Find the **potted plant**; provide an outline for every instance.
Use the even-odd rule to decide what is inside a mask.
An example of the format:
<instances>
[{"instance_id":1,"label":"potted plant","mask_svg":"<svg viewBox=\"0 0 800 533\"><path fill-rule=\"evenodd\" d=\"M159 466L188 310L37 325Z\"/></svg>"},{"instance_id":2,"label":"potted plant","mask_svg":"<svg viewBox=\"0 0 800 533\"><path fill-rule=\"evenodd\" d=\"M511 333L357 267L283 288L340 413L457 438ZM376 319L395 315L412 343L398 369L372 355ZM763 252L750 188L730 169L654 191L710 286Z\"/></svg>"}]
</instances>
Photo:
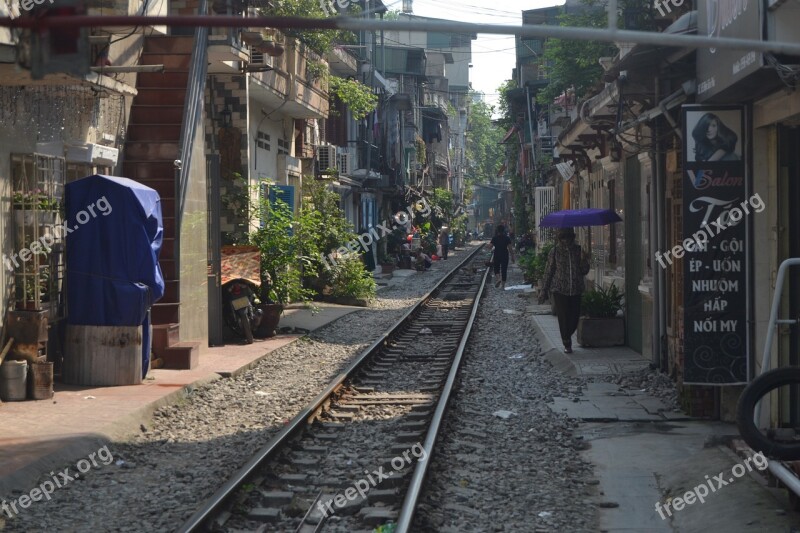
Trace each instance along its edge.
<instances>
[{"instance_id":1,"label":"potted plant","mask_svg":"<svg viewBox=\"0 0 800 533\"><path fill-rule=\"evenodd\" d=\"M370 272L366 270L360 257L354 256L349 256L339 261L332 274L332 286L331 297L339 304L367 307L370 300L376 295L376 284Z\"/></svg>"},{"instance_id":2,"label":"potted plant","mask_svg":"<svg viewBox=\"0 0 800 533\"><path fill-rule=\"evenodd\" d=\"M296 254L297 247L293 229L293 215L289 206L280 200L270 203L269 198L262 198L260 207L262 217L261 226L250 234L251 242L259 248L261 260L261 284L259 308L263 311L262 322L254 335L264 337L273 335L281 314L288 303L296 301L307 301L313 292L303 287L301 267L304 259Z\"/></svg>"},{"instance_id":3,"label":"potted plant","mask_svg":"<svg viewBox=\"0 0 800 533\"><path fill-rule=\"evenodd\" d=\"M625 340L624 318L618 315L623 308L624 294L616 285L613 284L607 288L599 287L583 293L581 303L581 310L583 315L579 320L577 332L578 343L582 346L602 347L623 345Z\"/></svg>"}]
</instances>

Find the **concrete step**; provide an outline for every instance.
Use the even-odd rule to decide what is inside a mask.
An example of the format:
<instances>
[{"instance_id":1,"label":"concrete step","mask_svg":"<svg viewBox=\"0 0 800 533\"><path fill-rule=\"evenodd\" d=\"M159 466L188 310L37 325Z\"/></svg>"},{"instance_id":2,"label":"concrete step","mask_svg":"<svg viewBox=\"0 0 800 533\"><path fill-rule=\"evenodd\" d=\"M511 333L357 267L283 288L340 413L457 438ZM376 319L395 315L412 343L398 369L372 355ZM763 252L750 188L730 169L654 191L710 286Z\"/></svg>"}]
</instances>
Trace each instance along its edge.
<instances>
[{"instance_id":1,"label":"concrete step","mask_svg":"<svg viewBox=\"0 0 800 533\"><path fill-rule=\"evenodd\" d=\"M129 126L128 131L127 142L178 142L180 138L182 124L134 124Z\"/></svg>"},{"instance_id":2,"label":"concrete step","mask_svg":"<svg viewBox=\"0 0 800 533\"><path fill-rule=\"evenodd\" d=\"M181 342L166 349L162 358L164 361L164 368L171 369L188 370L196 368L199 362L200 342Z\"/></svg>"},{"instance_id":3,"label":"concrete step","mask_svg":"<svg viewBox=\"0 0 800 533\"><path fill-rule=\"evenodd\" d=\"M130 125L181 125L183 117L183 105L143 105L135 103L131 108Z\"/></svg>"},{"instance_id":4,"label":"concrete step","mask_svg":"<svg viewBox=\"0 0 800 533\"><path fill-rule=\"evenodd\" d=\"M152 180L166 180L174 184L175 172L173 161L150 161L132 160L126 159L123 164L123 170L124 176L142 183ZM174 185L173 186L172 193L168 195L170 198L174 197Z\"/></svg>"},{"instance_id":5,"label":"concrete step","mask_svg":"<svg viewBox=\"0 0 800 533\"><path fill-rule=\"evenodd\" d=\"M137 89L154 88L186 88L188 81L188 72L147 72L143 73L139 73L137 79Z\"/></svg>"},{"instance_id":6,"label":"concrete step","mask_svg":"<svg viewBox=\"0 0 800 533\"><path fill-rule=\"evenodd\" d=\"M194 39L193 36L150 36L145 39L143 50L144 53L165 53L169 54L176 53L191 53Z\"/></svg>"},{"instance_id":7,"label":"concrete step","mask_svg":"<svg viewBox=\"0 0 800 533\"><path fill-rule=\"evenodd\" d=\"M159 357L163 357L163 356L167 347L180 343L179 324L175 323L168 324L153 325L153 330L152 351Z\"/></svg>"},{"instance_id":8,"label":"concrete step","mask_svg":"<svg viewBox=\"0 0 800 533\"><path fill-rule=\"evenodd\" d=\"M153 87L140 89L134 100L137 105L174 105L183 106L186 96L186 88Z\"/></svg>"},{"instance_id":9,"label":"concrete step","mask_svg":"<svg viewBox=\"0 0 800 533\"><path fill-rule=\"evenodd\" d=\"M143 53L139 62L140 65L164 65L165 72L188 72L191 61L191 54L179 54L147 53Z\"/></svg>"},{"instance_id":10,"label":"concrete step","mask_svg":"<svg viewBox=\"0 0 800 533\"><path fill-rule=\"evenodd\" d=\"M152 306L152 320L154 325L159 324L179 323L180 321L179 303L167 303L159 301Z\"/></svg>"}]
</instances>

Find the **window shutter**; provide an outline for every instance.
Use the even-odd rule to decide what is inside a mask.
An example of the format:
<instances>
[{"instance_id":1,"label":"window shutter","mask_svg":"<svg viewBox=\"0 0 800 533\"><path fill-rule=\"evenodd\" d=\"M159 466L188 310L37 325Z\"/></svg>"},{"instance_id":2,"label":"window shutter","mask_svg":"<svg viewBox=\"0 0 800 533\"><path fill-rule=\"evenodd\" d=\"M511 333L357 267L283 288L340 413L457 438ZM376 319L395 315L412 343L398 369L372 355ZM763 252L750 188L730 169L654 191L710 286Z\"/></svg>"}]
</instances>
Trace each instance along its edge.
<instances>
[{"instance_id":1,"label":"window shutter","mask_svg":"<svg viewBox=\"0 0 800 533\"><path fill-rule=\"evenodd\" d=\"M290 212L294 215L294 186L278 185L273 185L269 187L269 197L270 205L274 206L278 199L288 205ZM289 231L289 236L293 235L293 227Z\"/></svg>"},{"instance_id":2,"label":"window shutter","mask_svg":"<svg viewBox=\"0 0 800 533\"><path fill-rule=\"evenodd\" d=\"M280 200L289 206L290 211L294 212L294 186L278 185L274 185L269 188L270 192L270 203L274 205L278 199Z\"/></svg>"}]
</instances>

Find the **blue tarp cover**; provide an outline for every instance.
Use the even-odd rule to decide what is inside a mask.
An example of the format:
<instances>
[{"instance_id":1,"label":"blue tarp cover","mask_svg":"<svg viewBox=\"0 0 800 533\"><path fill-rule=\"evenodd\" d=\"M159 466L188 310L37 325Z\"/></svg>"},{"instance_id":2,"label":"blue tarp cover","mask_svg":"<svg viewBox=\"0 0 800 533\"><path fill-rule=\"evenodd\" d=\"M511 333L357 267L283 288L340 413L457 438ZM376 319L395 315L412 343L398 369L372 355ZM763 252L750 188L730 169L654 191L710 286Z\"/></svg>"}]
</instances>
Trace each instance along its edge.
<instances>
[{"instance_id":1,"label":"blue tarp cover","mask_svg":"<svg viewBox=\"0 0 800 533\"><path fill-rule=\"evenodd\" d=\"M120 326L143 326L148 309L164 294L164 283L158 259L163 237L163 225L160 198L156 191L127 178L94 175L66 184L67 233L66 238L68 324L77 325Z\"/></svg>"}]
</instances>

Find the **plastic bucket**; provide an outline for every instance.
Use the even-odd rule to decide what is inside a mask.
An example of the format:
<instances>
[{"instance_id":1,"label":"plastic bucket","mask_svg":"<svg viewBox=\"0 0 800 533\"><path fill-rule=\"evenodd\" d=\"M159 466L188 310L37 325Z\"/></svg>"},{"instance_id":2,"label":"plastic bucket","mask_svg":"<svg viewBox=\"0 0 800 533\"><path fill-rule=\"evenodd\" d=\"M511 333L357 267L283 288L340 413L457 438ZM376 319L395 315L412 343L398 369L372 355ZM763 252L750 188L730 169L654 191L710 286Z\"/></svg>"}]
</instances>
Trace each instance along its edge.
<instances>
[{"instance_id":1,"label":"plastic bucket","mask_svg":"<svg viewBox=\"0 0 800 533\"><path fill-rule=\"evenodd\" d=\"M53 362L45 362L43 363L35 363L31 365L32 369L32 398L35 400L44 400L52 398L54 394L53 389Z\"/></svg>"},{"instance_id":2,"label":"plastic bucket","mask_svg":"<svg viewBox=\"0 0 800 533\"><path fill-rule=\"evenodd\" d=\"M20 401L26 399L27 365L27 361L5 361L0 367L0 398L4 401Z\"/></svg>"}]
</instances>

